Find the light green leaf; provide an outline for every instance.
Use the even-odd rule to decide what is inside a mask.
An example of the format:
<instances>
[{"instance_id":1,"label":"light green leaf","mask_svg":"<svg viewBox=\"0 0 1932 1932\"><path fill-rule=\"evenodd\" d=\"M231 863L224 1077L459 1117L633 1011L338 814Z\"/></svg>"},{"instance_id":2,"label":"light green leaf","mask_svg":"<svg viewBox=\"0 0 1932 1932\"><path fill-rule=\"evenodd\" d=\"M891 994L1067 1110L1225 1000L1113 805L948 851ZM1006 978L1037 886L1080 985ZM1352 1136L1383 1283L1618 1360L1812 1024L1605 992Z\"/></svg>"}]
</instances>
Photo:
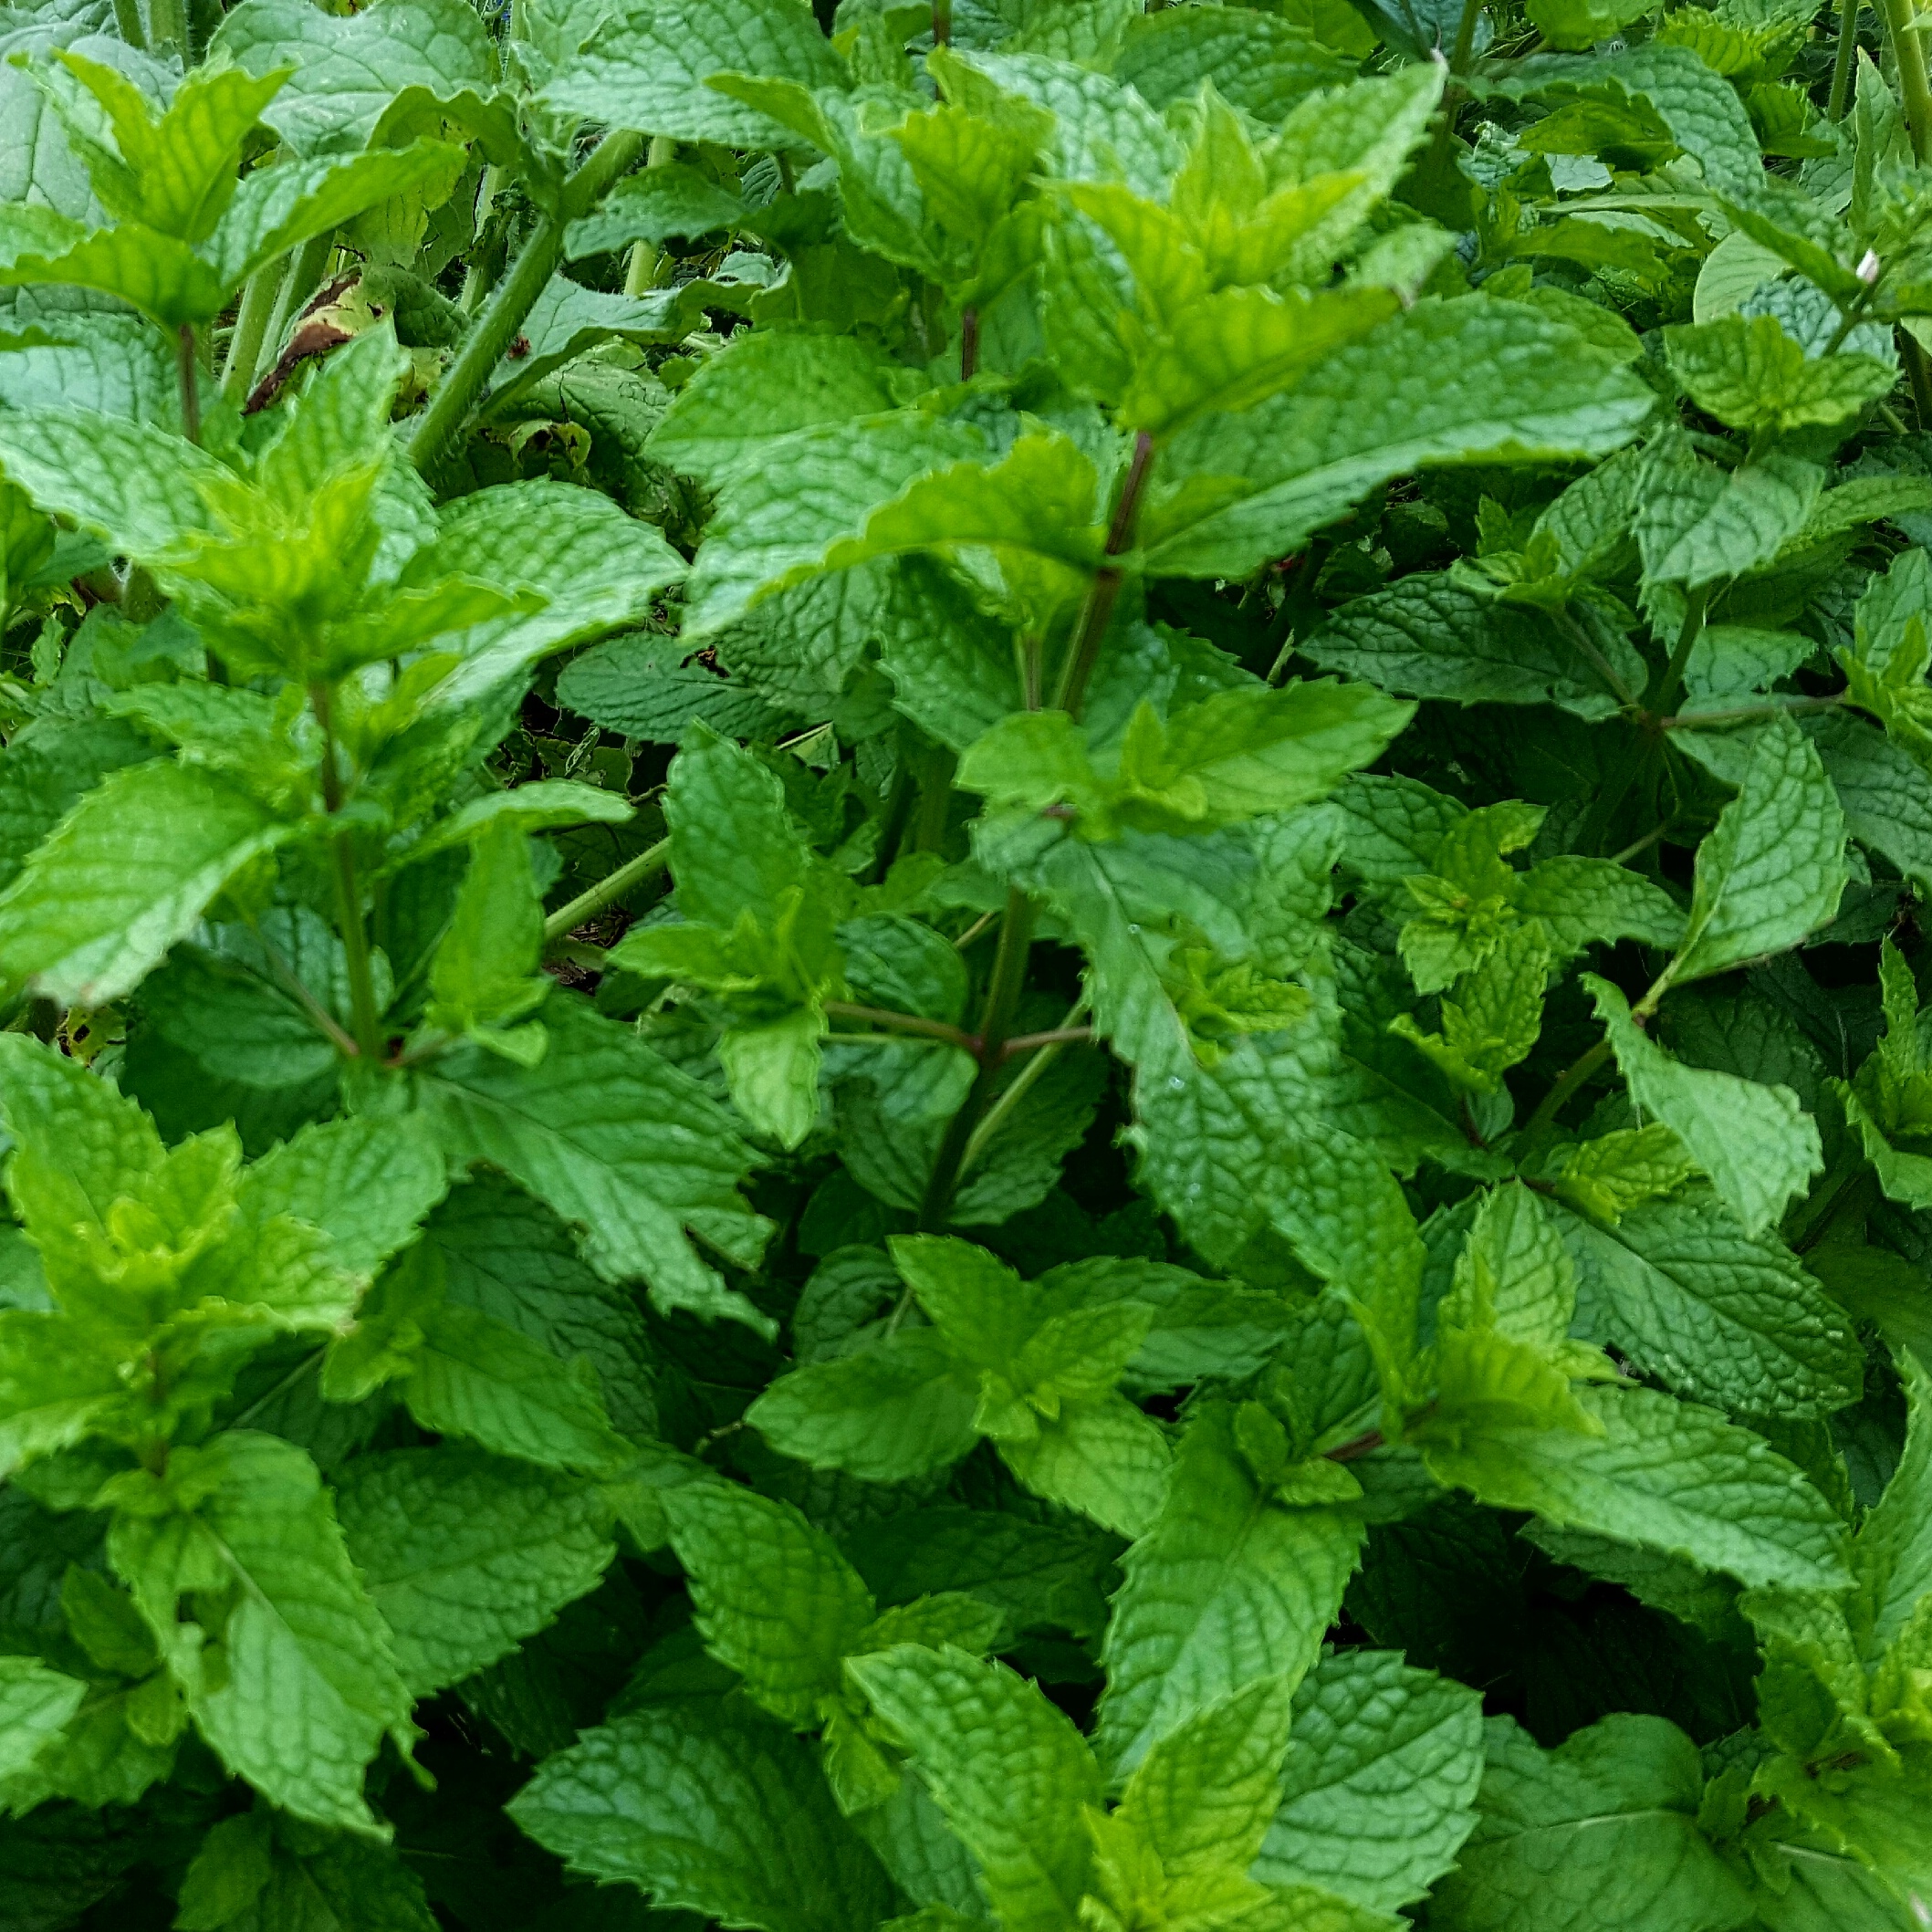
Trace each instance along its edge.
<instances>
[{"instance_id":1,"label":"light green leaf","mask_svg":"<svg viewBox=\"0 0 1932 1932\"><path fill-rule=\"evenodd\" d=\"M987 1895L1007 1932L1051 1932L1076 1920L1092 1854L1081 1809L1101 1804L1101 1775L1085 1741L1069 1720L1032 1686L1002 1665L982 1663L952 1647L937 1652L903 1645L848 1662L847 1669L885 1724L906 1746L948 1822L977 1861Z\"/></svg>"},{"instance_id":2,"label":"light green leaf","mask_svg":"<svg viewBox=\"0 0 1932 1932\"><path fill-rule=\"evenodd\" d=\"M1280 1799L1251 1874L1268 1885L1314 1882L1364 1906L1389 1911L1420 1898L1453 1864L1477 1817L1474 1805L1483 1767L1481 1704L1478 1693L1451 1679L1406 1666L1397 1653L1352 1650L1325 1658L1307 1676L1295 1697L1291 1739L1280 1779Z\"/></svg>"},{"instance_id":3,"label":"light green leaf","mask_svg":"<svg viewBox=\"0 0 1932 1932\"><path fill-rule=\"evenodd\" d=\"M1424 1457L1439 1480L1469 1489L1494 1507L1531 1510L1561 1527L1572 1526L1684 1556L1707 1569L1726 1571L1748 1583L1830 1591L1843 1588L1843 1527L1828 1502L1798 1470L1755 1436L1705 1411L1647 1389L1581 1389L1572 1397L1601 1435L1522 1426L1469 1427L1459 1448L1431 1444Z\"/></svg>"},{"instance_id":4,"label":"light green leaf","mask_svg":"<svg viewBox=\"0 0 1932 1932\"><path fill-rule=\"evenodd\" d=\"M1288 1508L1272 1501L1235 1444L1231 1408L1212 1402L1200 1407L1183 1437L1160 1517L1123 1561L1128 1581L1116 1600L1104 1649L1109 1681L1100 1709L1095 1748L1109 1765L1131 1770L1156 1742L1207 1707L1262 1678L1283 1677L1296 1684L1313 1664L1357 1559L1363 1527L1342 1508Z\"/></svg>"},{"instance_id":5,"label":"light green leaf","mask_svg":"<svg viewBox=\"0 0 1932 1932\"><path fill-rule=\"evenodd\" d=\"M769 1932L844 1932L878 1924L891 1909L891 1889L877 1862L840 1815L809 1749L773 1722L740 1706L691 1701L639 1709L584 1734L573 1748L551 1757L506 1809L520 1828L573 1869L605 1882L629 1882L650 1893L653 1905Z\"/></svg>"},{"instance_id":6,"label":"light green leaf","mask_svg":"<svg viewBox=\"0 0 1932 1932\"><path fill-rule=\"evenodd\" d=\"M738 1674L754 1700L798 1730L816 1728L842 1690L841 1660L855 1650L875 1611L872 1595L830 1540L789 1505L723 1484L694 1486L667 1494L665 1504L674 1550L690 1579L694 1619L713 1655Z\"/></svg>"},{"instance_id":7,"label":"light green leaf","mask_svg":"<svg viewBox=\"0 0 1932 1932\"><path fill-rule=\"evenodd\" d=\"M89 1689L86 1684L50 1669L36 1658L25 1655L0 1655L0 1778L14 1778L28 1770L40 1749L58 1734L78 1711Z\"/></svg>"},{"instance_id":8,"label":"light green leaf","mask_svg":"<svg viewBox=\"0 0 1932 1932\"><path fill-rule=\"evenodd\" d=\"M433 1148L397 1121L357 1116L306 1126L245 1171L237 1196L245 1218L258 1225L283 1214L320 1228L329 1236L334 1260L350 1272L367 1275L413 1238L420 1222L447 1190L447 1172Z\"/></svg>"},{"instance_id":9,"label":"light green leaf","mask_svg":"<svg viewBox=\"0 0 1932 1932\"><path fill-rule=\"evenodd\" d=\"M0 897L0 956L7 987L27 987L71 1007L96 1008L126 995L190 931L230 878L298 832L299 826L276 818L245 794L199 769L159 759L115 771L78 803Z\"/></svg>"},{"instance_id":10,"label":"light green leaf","mask_svg":"<svg viewBox=\"0 0 1932 1932\"><path fill-rule=\"evenodd\" d=\"M202 1450L176 1449L169 1478L178 1496L190 1480L204 1499L183 1514L144 1513L119 1510L110 1525L108 1554L143 1613L203 1733L225 1763L287 1812L319 1823L381 1835L361 1795L361 1774L387 1730L406 1740L411 1700L395 1665L386 1627L355 1575L329 1498L308 1457L295 1445L258 1433L231 1429Z\"/></svg>"},{"instance_id":11,"label":"light green leaf","mask_svg":"<svg viewBox=\"0 0 1932 1932\"><path fill-rule=\"evenodd\" d=\"M1130 1402L1116 1396L1099 1402L1070 1403L1056 1420L1042 1421L1034 1436L999 1443L1001 1457L1027 1488L1126 1536L1143 1534L1155 1519L1169 1471L1169 1450L1161 1428Z\"/></svg>"},{"instance_id":12,"label":"light green leaf","mask_svg":"<svg viewBox=\"0 0 1932 1932\"><path fill-rule=\"evenodd\" d=\"M356 1457L338 1481L338 1505L349 1554L393 1637L397 1665L413 1696L425 1697L497 1661L551 1622L564 1606L595 1589L616 1551L609 1534L609 1512L591 1484L465 1449L445 1446Z\"/></svg>"},{"instance_id":13,"label":"light green leaf","mask_svg":"<svg viewBox=\"0 0 1932 1932\"><path fill-rule=\"evenodd\" d=\"M1293 1695L1284 1678L1263 1678L1205 1709L1154 1745L1128 1781L1114 1818L1156 1854L1169 1881L1214 1873L1244 1874L1254 1864L1280 1799L1283 1755L1289 1745Z\"/></svg>"},{"instance_id":14,"label":"light green leaf","mask_svg":"<svg viewBox=\"0 0 1932 1932\"><path fill-rule=\"evenodd\" d=\"M1602 1925L1606 1898L1624 1922L1661 1932L1706 1932L1739 1924L1751 1910L1738 1879L1698 1830L1697 1820L1705 1781L1696 1747L1675 1727L1660 1718L1615 1714L1572 1736L1546 1753L1509 1718L1493 1718L1486 1728L1488 1763L1478 1801L1479 1822L1455 1870L1436 1886L1430 1915L1451 1932L1581 1932Z\"/></svg>"},{"instance_id":15,"label":"light green leaf","mask_svg":"<svg viewBox=\"0 0 1932 1932\"><path fill-rule=\"evenodd\" d=\"M1755 1237L1780 1219L1791 1197L1803 1194L1824 1163L1816 1124L1790 1089L1747 1081L1725 1072L1690 1067L1665 1053L1632 1018L1628 1002L1618 989L1597 976L1584 975L1582 984L1592 996L1634 1104L1672 1131L1734 1211L1747 1237Z\"/></svg>"},{"instance_id":16,"label":"light green leaf","mask_svg":"<svg viewBox=\"0 0 1932 1932\"><path fill-rule=\"evenodd\" d=\"M1685 941L1666 976L1677 984L1727 970L1747 960L1788 948L1834 918L1848 875L1844 860L1845 820L1815 749L1790 718L1781 715L1759 735L1737 796L1698 849L1694 894Z\"/></svg>"}]
</instances>

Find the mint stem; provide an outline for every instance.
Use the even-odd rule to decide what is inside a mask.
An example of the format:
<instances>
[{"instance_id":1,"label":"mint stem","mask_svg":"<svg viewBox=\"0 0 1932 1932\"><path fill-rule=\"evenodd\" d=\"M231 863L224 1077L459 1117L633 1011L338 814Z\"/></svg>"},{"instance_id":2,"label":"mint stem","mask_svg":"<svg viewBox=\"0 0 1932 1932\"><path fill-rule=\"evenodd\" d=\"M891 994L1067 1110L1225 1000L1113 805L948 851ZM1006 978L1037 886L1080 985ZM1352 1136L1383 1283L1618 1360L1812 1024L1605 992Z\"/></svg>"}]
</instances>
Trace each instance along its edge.
<instances>
[{"instance_id":1,"label":"mint stem","mask_svg":"<svg viewBox=\"0 0 1932 1932\"><path fill-rule=\"evenodd\" d=\"M221 385L223 393L239 407L253 388L262 346L271 317L275 314L292 264L286 254L259 268L245 285L222 372Z\"/></svg>"},{"instance_id":2,"label":"mint stem","mask_svg":"<svg viewBox=\"0 0 1932 1932\"><path fill-rule=\"evenodd\" d=\"M668 838L660 841L552 914L545 921L544 935L546 943L552 943L569 935L583 923L666 867L672 844Z\"/></svg>"},{"instance_id":3,"label":"mint stem","mask_svg":"<svg viewBox=\"0 0 1932 1932\"><path fill-rule=\"evenodd\" d=\"M558 211L540 217L506 278L497 286L431 399L408 444L408 454L419 473L432 470L455 441L486 391L488 382L561 262L569 222L586 213L611 183L634 162L645 143L642 134L612 131L565 183Z\"/></svg>"},{"instance_id":4,"label":"mint stem","mask_svg":"<svg viewBox=\"0 0 1932 1932\"><path fill-rule=\"evenodd\" d=\"M921 1208L920 1227L931 1232L945 1228L976 1128L994 1100L1000 1081L1001 1063L1024 987L1037 909L1030 899L1018 888L1010 888L1003 915L999 941L978 1031L978 1068L966 1101L948 1123Z\"/></svg>"},{"instance_id":5,"label":"mint stem","mask_svg":"<svg viewBox=\"0 0 1932 1932\"><path fill-rule=\"evenodd\" d=\"M1053 702L1053 707L1078 715L1116 604L1123 581L1122 569L1113 561L1131 548L1141 501L1154 456L1152 436L1144 429L1137 434L1127 475L1104 548L1102 563L1088 593Z\"/></svg>"},{"instance_id":6,"label":"mint stem","mask_svg":"<svg viewBox=\"0 0 1932 1932\"><path fill-rule=\"evenodd\" d=\"M199 444L201 438L201 410L197 349L193 324L183 322L177 330L177 371L183 434L190 443Z\"/></svg>"}]
</instances>

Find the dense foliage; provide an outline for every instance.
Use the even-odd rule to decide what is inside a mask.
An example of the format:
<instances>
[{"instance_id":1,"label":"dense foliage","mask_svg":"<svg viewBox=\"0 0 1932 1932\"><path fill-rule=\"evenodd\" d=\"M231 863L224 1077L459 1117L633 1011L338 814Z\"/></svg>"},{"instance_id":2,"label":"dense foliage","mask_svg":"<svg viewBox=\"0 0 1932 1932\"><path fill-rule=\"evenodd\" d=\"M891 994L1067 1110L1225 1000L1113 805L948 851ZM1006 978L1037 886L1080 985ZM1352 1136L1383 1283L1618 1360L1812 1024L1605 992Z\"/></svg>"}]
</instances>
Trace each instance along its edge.
<instances>
[{"instance_id":1,"label":"dense foliage","mask_svg":"<svg viewBox=\"0 0 1932 1932\"><path fill-rule=\"evenodd\" d=\"M524 0L486 15L465 1L57 0L0 13L1 1103L10 1224L0 1239L0 1912L6 1931L606 1932L642 1926L978 1932L1904 1932L1932 1922L1932 91L1913 0L1812 20L1814 0L1306 0L1144 8L1137 0Z\"/></svg>"}]
</instances>

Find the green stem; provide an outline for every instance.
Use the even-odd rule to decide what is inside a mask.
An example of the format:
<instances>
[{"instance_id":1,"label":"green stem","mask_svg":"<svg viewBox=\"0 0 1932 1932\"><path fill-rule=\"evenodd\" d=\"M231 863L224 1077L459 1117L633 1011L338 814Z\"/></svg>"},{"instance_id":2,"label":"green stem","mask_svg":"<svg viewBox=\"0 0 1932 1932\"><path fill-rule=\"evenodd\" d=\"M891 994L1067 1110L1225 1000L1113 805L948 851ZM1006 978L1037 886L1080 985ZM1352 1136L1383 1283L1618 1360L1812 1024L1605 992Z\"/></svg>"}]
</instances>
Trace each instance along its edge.
<instances>
[{"instance_id":1,"label":"green stem","mask_svg":"<svg viewBox=\"0 0 1932 1932\"><path fill-rule=\"evenodd\" d=\"M285 255L264 266L251 277L245 287L229 342L221 381L223 393L238 406L245 402L254 384L264 339L289 271L289 257Z\"/></svg>"},{"instance_id":2,"label":"green stem","mask_svg":"<svg viewBox=\"0 0 1932 1932\"><path fill-rule=\"evenodd\" d=\"M976 1128L995 1100L999 1084L1001 1059L1024 987L1036 915L1035 903L1017 888L1009 890L978 1034L978 1068L966 1101L948 1123L922 1206L919 1225L927 1231L940 1231L945 1225Z\"/></svg>"},{"instance_id":3,"label":"green stem","mask_svg":"<svg viewBox=\"0 0 1932 1932\"><path fill-rule=\"evenodd\" d=\"M408 454L419 472L430 470L455 441L485 392L490 379L560 263L567 225L590 208L613 180L635 160L644 142L641 135L613 130L565 183L558 210L542 217L528 236L519 256L464 339L460 351L432 397L408 444Z\"/></svg>"},{"instance_id":4,"label":"green stem","mask_svg":"<svg viewBox=\"0 0 1932 1932\"><path fill-rule=\"evenodd\" d=\"M351 1026L358 1054L372 1063L381 1057L382 1043L374 990L371 956L360 893L351 832L340 828L331 835L330 848L339 924L350 993ZM332 820L340 811L344 799L337 741L333 731L331 696L328 684L319 682L309 685L310 706L323 733L321 783L325 809Z\"/></svg>"},{"instance_id":5,"label":"green stem","mask_svg":"<svg viewBox=\"0 0 1932 1932\"><path fill-rule=\"evenodd\" d=\"M338 913L350 985L352 1030L360 1055L373 1063L381 1060L382 1050L379 1013L374 995L371 955L360 902L351 834L344 830L333 834L331 847Z\"/></svg>"},{"instance_id":6,"label":"green stem","mask_svg":"<svg viewBox=\"0 0 1932 1932\"><path fill-rule=\"evenodd\" d=\"M467 313L474 314L481 305L492 284L493 278L481 261L480 239L505 177L504 168L492 162L484 171L474 217L473 250L459 296L459 305Z\"/></svg>"},{"instance_id":7,"label":"green stem","mask_svg":"<svg viewBox=\"0 0 1932 1932\"><path fill-rule=\"evenodd\" d=\"M1104 548L1103 561L1088 593L1054 697L1053 707L1078 715L1122 588L1123 570L1113 560L1130 549L1140 505L1154 454L1151 435L1144 430L1137 434L1128 472Z\"/></svg>"},{"instance_id":8,"label":"green stem","mask_svg":"<svg viewBox=\"0 0 1932 1932\"><path fill-rule=\"evenodd\" d=\"M1862 0L1840 0L1840 25L1827 107L1828 119L1833 122L1841 121L1847 111L1855 61L1857 27Z\"/></svg>"},{"instance_id":9,"label":"green stem","mask_svg":"<svg viewBox=\"0 0 1932 1932\"><path fill-rule=\"evenodd\" d=\"M824 1002L823 1009L828 1018L841 1018L878 1027L889 1031L895 1031L939 1039L970 1052L976 1045L972 1038L956 1026L865 1004L833 1000Z\"/></svg>"},{"instance_id":10,"label":"green stem","mask_svg":"<svg viewBox=\"0 0 1932 1932\"><path fill-rule=\"evenodd\" d=\"M1899 78L1903 108L1916 158L1922 163L1932 158L1932 82L1928 82L1926 50L1922 39L1915 30L1916 16L1915 0L1879 0L1879 8L1889 37Z\"/></svg>"},{"instance_id":11,"label":"green stem","mask_svg":"<svg viewBox=\"0 0 1932 1932\"><path fill-rule=\"evenodd\" d=\"M1603 1065L1613 1050L1606 1038L1584 1051L1561 1076L1550 1089L1526 1125L1521 1144L1525 1151L1535 1146L1553 1125L1557 1116L1572 1094Z\"/></svg>"},{"instance_id":12,"label":"green stem","mask_svg":"<svg viewBox=\"0 0 1932 1932\"><path fill-rule=\"evenodd\" d=\"M1603 785L1579 834L1578 846L1585 853L1598 852L1618 810L1636 780L1660 753L1663 738L1655 722L1669 713L1679 694L1689 655L1702 632L1709 592L1705 587L1687 593L1684 621L1670 659L1653 677L1644 695L1642 718L1620 764Z\"/></svg>"},{"instance_id":13,"label":"green stem","mask_svg":"<svg viewBox=\"0 0 1932 1932\"><path fill-rule=\"evenodd\" d=\"M155 49L172 45L178 48L185 63L188 55L185 0L149 0L150 44Z\"/></svg>"},{"instance_id":14,"label":"green stem","mask_svg":"<svg viewBox=\"0 0 1932 1932\"><path fill-rule=\"evenodd\" d=\"M1446 165L1452 152L1457 115L1462 91L1457 83L1468 68L1483 0L1464 0L1457 35L1448 60L1449 78L1443 93L1440 112L1432 144L1432 162L1438 170Z\"/></svg>"},{"instance_id":15,"label":"green stem","mask_svg":"<svg viewBox=\"0 0 1932 1932\"><path fill-rule=\"evenodd\" d=\"M1902 329L1897 333L1901 354L1913 396L1920 430L1932 430L1932 366L1925 349L1910 332Z\"/></svg>"},{"instance_id":16,"label":"green stem","mask_svg":"<svg viewBox=\"0 0 1932 1932\"><path fill-rule=\"evenodd\" d=\"M660 841L552 914L545 921L544 935L547 944L567 936L584 922L627 894L632 889L663 870L669 860L671 842L669 838Z\"/></svg>"},{"instance_id":17,"label":"green stem","mask_svg":"<svg viewBox=\"0 0 1932 1932\"><path fill-rule=\"evenodd\" d=\"M1069 1011L1061 1038L1045 1042L1004 1090L1000 1091L972 1131L960 1162L960 1175L966 1175L979 1164L1000 1128L1033 1086L1043 1077L1077 1029L1071 1025L1087 1007L1084 996ZM1007 1045L1010 1049L1016 1042L1009 1040Z\"/></svg>"},{"instance_id":18,"label":"green stem","mask_svg":"<svg viewBox=\"0 0 1932 1932\"><path fill-rule=\"evenodd\" d=\"M183 434L190 443L198 444L201 440L201 407L197 349L194 326L191 323L182 323L177 331L177 371Z\"/></svg>"},{"instance_id":19,"label":"green stem","mask_svg":"<svg viewBox=\"0 0 1932 1932\"><path fill-rule=\"evenodd\" d=\"M135 49L147 50L147 37L138 0L113 0L117 27L123 41Z\"/></svg>"},{"instance_id":20,"label":"green stem","mask_svg":"<svg viewBox=\"0 0 1932 1932\"><path fill-rule=\"evenodd\" d=\"M662 249L646 241L641 240L632 245L622 293L633 298L658 286L665 258ZM672 137L657 136L651 140L645 160L646 171L665 167L674 161L678 143Z\"/></svg>"}]
</instances>

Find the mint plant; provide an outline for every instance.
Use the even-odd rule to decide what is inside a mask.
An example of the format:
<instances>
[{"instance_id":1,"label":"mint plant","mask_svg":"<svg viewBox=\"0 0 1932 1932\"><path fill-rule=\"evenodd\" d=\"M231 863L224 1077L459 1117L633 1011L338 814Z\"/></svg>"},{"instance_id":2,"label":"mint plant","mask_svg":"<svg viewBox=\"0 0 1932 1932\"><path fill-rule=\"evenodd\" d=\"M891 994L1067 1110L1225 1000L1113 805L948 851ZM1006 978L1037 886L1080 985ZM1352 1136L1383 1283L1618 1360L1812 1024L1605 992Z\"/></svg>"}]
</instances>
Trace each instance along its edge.
<instances>
[{"instance_id":1,"label":"mint plant","mask_svg":"<svg viewBox=\"0 0 1932 1932\"><path fill-rule=\"evenodd\" d=\"M0 1924L31 1932L748 1927L793 1932L1910 1932L1932 1916L1932 85L1909 0L1816 13L1793 0L1182 0L386 1L339 14L300 0L48 0L0 24Z\"/></svg>"}]
</instances>

